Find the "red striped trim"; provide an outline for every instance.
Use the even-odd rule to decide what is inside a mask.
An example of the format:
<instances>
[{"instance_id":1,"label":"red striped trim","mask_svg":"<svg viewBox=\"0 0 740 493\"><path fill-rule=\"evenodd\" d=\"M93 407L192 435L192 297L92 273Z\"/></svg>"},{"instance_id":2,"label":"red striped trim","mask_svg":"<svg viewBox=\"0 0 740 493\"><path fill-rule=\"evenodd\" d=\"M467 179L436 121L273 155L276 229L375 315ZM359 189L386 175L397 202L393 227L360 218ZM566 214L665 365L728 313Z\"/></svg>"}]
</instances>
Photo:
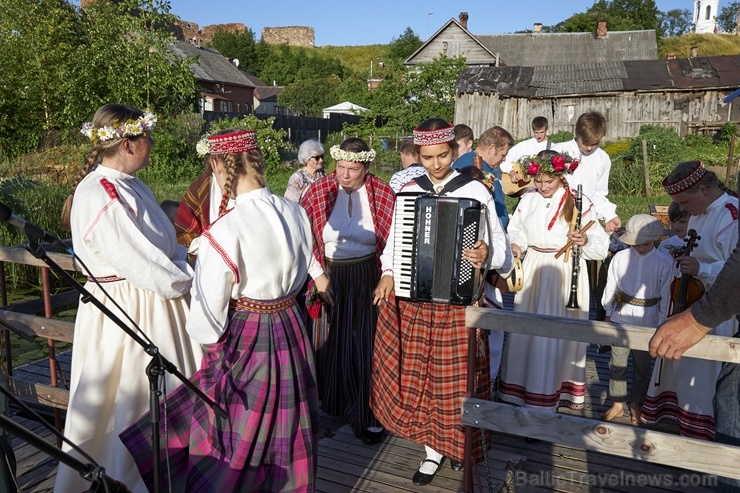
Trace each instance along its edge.
<instances>
[{"instance_id":1,"label":"red striped trim","mask_svg":"<svg viewBox=\"0 0 740 493\"><path fill-rule=\"evenodd\" d=\"M730 212L734 221L738 219L738 210L736 206L734 204L730 203L726 203L725 206Z\"/></svg>"},{"instance_id":2,"label":"red striped trim","mask_svg":"<svg viewBox=\"0 0 740 493\"><path fill-rule=\"evenodd\" d=\"M255 300L245 297L240 298L236 300L231 300L229 304L230 309L238 311L246 311L260 313L273 313L281 311L291 306L295 303L296 295L289 295L289 296L275 300L271 300L267 301L263 300Z\"/></svg>"},{"instance_id":3,"label":"red striped trim","mask_svg":"<svg viewBox=\"0 0 740 493\"><path fill-rule=\"evenodd\" d=\"M206 230L203 235L220 255L227 266L231 271L234 277L234 283L239 284L240 280L240 276L238 267L228 256L221 245L212 237L209 230Z\"/></svg>"},{"instance_id":4,"label":"red striped trim","mask_svg":"<svg viewBox=\"0 0 740 493\"><path fill-rule=\"evenodd\" d=\"M529 246L528 248L541 253L556 253L560 250L553 248L542 248L533 246Z\"/></svg>"},{"instance_id":5,"label":"red striped trim","mask_svg":"<svg viewBox=\"0 0 740 493\"><path fill-rule=\"evenodd\" d=\"M657 396L648 396L643 404L641 415L642 421L650 425L655 425L664 420L670 420L678 423L680 434L687 437L714 441L715 433L715 421L714 417L684 410L678 404L676 393L667 391L661 393Z\"/></svg>"},{"instance_id":6,"label":"red striped trim","mask_svg":"<svg viewBox=\"0 0 740 493\"><path fill-rule=\"evenodd\" d=\"M110 198L114 200L120 199L119 195L114 184L113 184L105 178L101 178L100 183Z\"/></svg>"}]
</instances>

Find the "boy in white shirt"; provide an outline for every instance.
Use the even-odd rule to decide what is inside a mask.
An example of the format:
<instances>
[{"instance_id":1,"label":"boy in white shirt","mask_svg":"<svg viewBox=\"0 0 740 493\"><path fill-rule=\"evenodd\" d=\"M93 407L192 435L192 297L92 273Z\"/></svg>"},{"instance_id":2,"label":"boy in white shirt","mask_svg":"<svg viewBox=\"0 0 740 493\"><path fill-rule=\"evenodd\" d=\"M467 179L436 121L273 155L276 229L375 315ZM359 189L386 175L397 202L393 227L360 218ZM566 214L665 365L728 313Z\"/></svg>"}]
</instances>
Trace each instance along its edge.
<instances>
[{"instance_id":1,"label":"boy in white shirt","mask_svg":"<svg viewBox=\"0 0 740 493\"><path fill-rule=\"evenodd\" d=\"M673 278L672 261L668 256L657 253L654 244L663 235L663 226L658 219L648 214L637 214L627 222L626 232L618 239L631 247L616 253L609 264L607 282L601 301L606 313L606 321L651 327L656 327L665 320L670 298L670 289ZM648 390L651 358L648 352L621 347L611 346L609 394L613 404L603 415L604 420L610 421L623 415L627 394L626 372L629 354L632 350L633 368L629 407L633 426L639 424L641 407Z\"/></svg>"}]
</instances>

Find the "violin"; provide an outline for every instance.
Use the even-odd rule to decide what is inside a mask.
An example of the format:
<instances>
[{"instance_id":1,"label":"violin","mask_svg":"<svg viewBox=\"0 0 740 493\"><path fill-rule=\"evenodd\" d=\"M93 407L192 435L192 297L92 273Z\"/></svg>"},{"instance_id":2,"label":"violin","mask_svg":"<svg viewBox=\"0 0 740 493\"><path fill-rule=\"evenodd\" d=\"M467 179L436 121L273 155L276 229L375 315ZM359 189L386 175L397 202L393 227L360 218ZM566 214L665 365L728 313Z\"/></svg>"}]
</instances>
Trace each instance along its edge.
<instances>
[{"instance_id":1,"label":"violin","mask_svg":"<svg viewBox=\"0 0 740 493\"><path fill-rule=\"evenodd\" d=\"M668 310L668 317L672 316L682 312L692 304L697 301L704 295L705 291L703 283L694 277L686 273L682 273L681 277L673 280L671 286L671 299ZM674 258L681 256L690 256L691 251L695 248L697 241L701 239L697 234L696 230L690 229L685 240L686 246L674 252Z\"/></svg>"}]
</instances>

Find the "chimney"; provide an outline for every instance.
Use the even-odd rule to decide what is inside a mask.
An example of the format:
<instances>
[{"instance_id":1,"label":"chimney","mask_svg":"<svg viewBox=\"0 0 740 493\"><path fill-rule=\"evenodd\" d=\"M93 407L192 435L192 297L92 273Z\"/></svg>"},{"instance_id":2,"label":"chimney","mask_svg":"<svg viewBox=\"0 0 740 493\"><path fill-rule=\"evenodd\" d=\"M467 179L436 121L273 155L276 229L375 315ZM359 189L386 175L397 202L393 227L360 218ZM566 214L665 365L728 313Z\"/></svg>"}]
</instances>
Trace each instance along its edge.
<instances>
[{"instance_id":1,"label":"chimney","mask_svg":"<svg viewBox=\"0 0 740 493\"><path fill-rule=\"evenodd\" d=\"M598 21L596 33L597 39L601 39L606 37L608 32L607 29L607 24L605 20L601 20L603 21Z\"/></svg>"},{"instance_id":2,"label":"chimney","mask_svg":"<svg viewBox=\"0 0 740 493\"><path fill-rule=\"evenodd\" d=\"M691 58L695 58L698 57L698 47L696 46L692 46L690 49L690 53L689 57Z\"/></svg>"},{"instance_id":3,"label":"chimney","mask_svg":"<svg viewBox=\"0 0 740 493\"><path fill-rule=\"evenodd\" d=\"M542 23L534 23L533 29L533 33L538 34L540 34L542 31Z\"/></svg>"},{"instance_id":4,"label":"chimney","mask_svg":"<svg viewBox=\"0 0 740 493\"><path fill-rule=\"evenodd\" d=\"M459 17L459 22L462 27L466 30L468 29L467 25L469 17L468 13L466 12L460 12Z\"/></svg>"}]
</instances>

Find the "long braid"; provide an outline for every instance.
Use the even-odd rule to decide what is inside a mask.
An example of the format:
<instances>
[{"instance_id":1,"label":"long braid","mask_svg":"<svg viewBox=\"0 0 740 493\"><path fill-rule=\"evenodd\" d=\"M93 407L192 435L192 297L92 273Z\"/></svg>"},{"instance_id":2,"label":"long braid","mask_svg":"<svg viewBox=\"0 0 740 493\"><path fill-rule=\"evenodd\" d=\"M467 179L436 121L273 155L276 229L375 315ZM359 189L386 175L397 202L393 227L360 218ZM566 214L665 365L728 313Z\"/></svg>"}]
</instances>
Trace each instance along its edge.
<instances>
[{"instance_id":1,"label":"long braid","mask_svg":"<svg viewBox=\"0 0 740 493\"><path fill-rule=\"evenodd\" d=\"M223 161L226 171L226 175L221 203L219 209L219 217L225 212L231 193L232 184L236 171L236 162L234 154L225 154L223 157Z\"/></svg>"},{"instance_id":2,"label":"long braid","mask_svg":"<svg viewBox=\"0 0 740 493\"><path fill-rule=\"evenodd\" d=\"M570 191L570 187L564 174L559 177L563 183L563 187L565 190L566 197L561 212L561 217L566 220L567 224L571 222L574 216L575 203L573 196Z\"/></svg>"},{"instance_id":3,"label":"long braid","mask_svg":"<svg viewBox=\"0 0 740 493\"><path fill-rule=\"evenodd\" d=\"M97 162L101 152L99 148L95 147L91 152L82 168L75 178L72 188L64 204L61 217L61 229L67 231L71 231L71 211L74 198L74 194L78 185L87 175Z\"/></svg>"}]
</instances>

